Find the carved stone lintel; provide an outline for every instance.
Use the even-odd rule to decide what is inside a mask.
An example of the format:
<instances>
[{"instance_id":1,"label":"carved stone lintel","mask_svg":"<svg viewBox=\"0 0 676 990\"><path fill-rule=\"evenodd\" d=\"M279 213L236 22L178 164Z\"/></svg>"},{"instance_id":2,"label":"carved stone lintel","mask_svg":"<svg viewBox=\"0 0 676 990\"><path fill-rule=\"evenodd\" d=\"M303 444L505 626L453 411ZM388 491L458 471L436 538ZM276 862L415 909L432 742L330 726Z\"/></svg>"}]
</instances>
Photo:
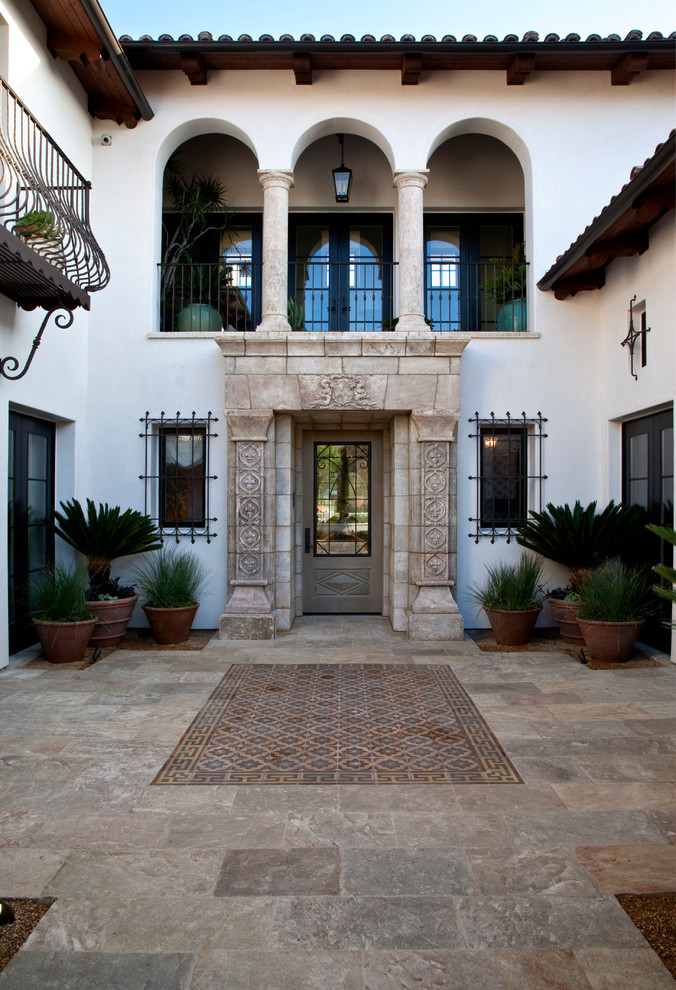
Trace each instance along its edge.
<instances>
[{"instance_id":1,"label":"carved stone lintel","mask_svg":"<svg viewBox=\"0 0 676 990\"><path fill-rule=\"evenodd\" d=\"M317 396L310 406L314 408L339 409L352 408L373 408L376 404L369 394L368 381L361 375L339 375L325 375L319 379Z\"/></svg>"}]
</instances>

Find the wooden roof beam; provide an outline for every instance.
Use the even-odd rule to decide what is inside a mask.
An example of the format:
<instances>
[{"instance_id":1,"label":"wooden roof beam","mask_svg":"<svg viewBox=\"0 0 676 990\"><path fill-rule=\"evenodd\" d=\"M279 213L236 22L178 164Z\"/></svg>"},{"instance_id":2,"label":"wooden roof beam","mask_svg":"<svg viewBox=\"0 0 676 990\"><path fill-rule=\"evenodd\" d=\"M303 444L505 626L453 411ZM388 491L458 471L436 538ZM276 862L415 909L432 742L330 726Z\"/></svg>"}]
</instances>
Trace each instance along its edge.
<instances>
[{"instance_id":1,"label":"wooden roof beam","mask_svg":"<svg viewBox=\"0 0 676 990\"><path fill-rule=\"evenodd\" d=\"M129 105L117 103L99 96L90 95L88 103L88 108L91 115L97 119L106 120L111 120L119 124L123 124L130 129L136 127L139 118L134 106L130 103Z\"/></svg>"},{"instance_id":2,"label":"wooden roof beam","mask_svg":"<svg viewBox=\"0 0 676 990\"><path fill-rule=\"evenodd\" d=\"M47 36L47 48L53 56L69 62L79 61L85 66L89 63L98 61L104 55L98 43L89 39L50 30Z\"/></svg>"},{"instance_id":3,"label":"wooden roof beam","mask_svg":"<svg viewBox=\"0 0 676 990\"><path fill-rule=\"evenodd\" d=\"M534 69L535 63L535 55L516 55L506 71L506 81L507 85L522 85Z\"/></svg>"},{"instance_id":4,"label":"wooden roof beam","mask_svg":"<svg viewBox=\"0 0 676 990\"><path fill-rule=\"evenodd\" d=\"M417 54L404 54L401 72L401 81L402 85L418 85L422 69L422 56Z\"/></svg>"},{"instance_id":5,"label":"wooden roof beam","mask_svg":"<svg viewBox=\"0 0 676 990\"><path fill-rule=\"evenodd\" d=\"M205 60L199 56L189 56L181 53L180 60L180 65L181 69L186 75L190 81L191 85L207 85L207 70Z\"/></svg>"},{"instance_id":6,"label":"wooden roof beam","mask_svg":"<svg viewBox=\"0 0 676 990\"><path fill-rule=\"evenodd\" d=\"M611 70L611 83L613 86L630 84L638 74L646 69L648 62L648 55L631 53L620 60Z\"/></svg>"},{"instance_id":7,"label":"wooden roof beam","mask_svg":"<svg viewBox=\"0 0 676 990\"><path fill-rule=\"evenodd\" d=\"M600 242L588 249L585 255L590 265L593 269L610 264L615 259L619 257L628 257L638 254L642 254L649 248L649 233L647 228L634 231L626 235L610 239L606 242Z\"/></svg>"},{"instance_id":8,"label":"wooden roof beam","mask_svg":"<svg viewBox=\"0 0 676 990\"><path fill-rule=\"evenodd\" d=\"M293 58L293 68L296 85L312 85L313 80L311 59L310 55L294 53Z\"/></svg>"},{"instance_id":9,"label":"wooden roof beam","mask_svg":"<svg viewBox=\"0 0 676 990\"><path fill-rule=\"evenodd\" d=\"M577 292L602 288L605 284L605 268L599 268L559 281L553 287L556 300L563 300L570 296L574 296Z\"/></svg>"}]
</instances>

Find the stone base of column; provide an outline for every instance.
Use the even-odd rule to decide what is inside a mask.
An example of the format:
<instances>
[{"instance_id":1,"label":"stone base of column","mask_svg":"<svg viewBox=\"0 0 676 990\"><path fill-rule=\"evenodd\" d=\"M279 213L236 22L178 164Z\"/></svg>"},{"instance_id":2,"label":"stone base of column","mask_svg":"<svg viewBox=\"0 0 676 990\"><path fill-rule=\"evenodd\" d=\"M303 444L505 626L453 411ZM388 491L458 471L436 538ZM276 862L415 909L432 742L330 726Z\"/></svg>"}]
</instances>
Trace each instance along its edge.
<instances>
[{"instance_id":1,"label":"stone base of column","mask_svg":"<svg viewBox=\"0 0 676 990\"><path fill-rule=\"evenodd\" d=\"M418 583L418 593L409 612L408 638L414 640L448 640L461 641L464 637L464 623L457 604L453 598L450 589L454 583L453 581L434 583Z\"/></svg>"},{"instance_id":2,"label":"stone base of column","mask_svg":"<svg viewBox=\"0 0 676 990\"><path fill-rule=\"evenodd\" d=\"M262 318L261 322L256 329L257 332L263 332L283 334L287 334L291 332L291 327L286 317L278 314L268 314Z\"/></svg>"},{"instance_id":3,"label":"stone base of column","mask_svg":"<svg viewBox=\"0 0 676 990\"><path fill-rule=\"evenodd\" d=\"M404 314L399 317L396 327L396 332L417 333L422 333L429 334L431 329L426 323L423 315L413 314Z\"/></svg>"},{"instance_id":4,"label":"stone base of column","mask_svg":"<svg viewBox=\"0 0 676 990\"><path fill-rule=\"evenodd\" d=\"M219 627L219 638L239 640L266 640L275 638L275 622L269 601L265 593L266 581L254 582L243 582L233 581L234 591L227 604L225 612L220 618Z\"/></svg>"}]
</instances>

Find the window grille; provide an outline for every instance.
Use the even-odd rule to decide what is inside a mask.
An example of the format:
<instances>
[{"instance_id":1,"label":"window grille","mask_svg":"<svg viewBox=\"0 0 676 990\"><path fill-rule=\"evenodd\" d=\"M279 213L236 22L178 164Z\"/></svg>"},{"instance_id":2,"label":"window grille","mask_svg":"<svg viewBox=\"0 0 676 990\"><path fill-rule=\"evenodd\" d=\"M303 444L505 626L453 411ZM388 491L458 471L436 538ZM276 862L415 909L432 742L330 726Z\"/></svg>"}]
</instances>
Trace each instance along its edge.
<instances>
[{"instance_id":1,"label":"window grille","mask_svg":"<svg viewBox=\"0 0 676 990\"><path fill-rule=\"evenodd\" d=\"M542 431L547 419L538 412L536 417L527 417L525 412L514 418L508 411L503 419L497 419L492 411L488 417L481 417L477 411L468 421L475 426L469 437L475 439L477 474L468 478L476 483L476 513L468 519L474 526L474 531L468 534L477 544L482 537L489 537L492 543L499 537L506 537L507 543L511 541L519 524L526 519L529 510L540 511L543 501L543 483L547 477L543 472L543 441L548 435Z\"/></svg>"},{"instance_id":2,"label":"window grille","mask_svg":"<svg viewBox=\"0 0 676 990\"><path fill-rule=\"evenodd\" d=\"M196 537L206 537L208 543L217 535L210 527L218 519L210 515L210 482L218 477L210 473L209 462L210 440L218 436L211 428L218 421L210 412L205 416L197 416L193 410L191 417L182 417L179 411L172 417L167 417L163 411L155 418L147 411L140 420L145 430L138 436L144 440L145 454L144 473L138 477L145 483L145 512L156 522L163 538L171 535L178 543L182 537L189 537L193 544Z\"/></svg>"}]
</instances>

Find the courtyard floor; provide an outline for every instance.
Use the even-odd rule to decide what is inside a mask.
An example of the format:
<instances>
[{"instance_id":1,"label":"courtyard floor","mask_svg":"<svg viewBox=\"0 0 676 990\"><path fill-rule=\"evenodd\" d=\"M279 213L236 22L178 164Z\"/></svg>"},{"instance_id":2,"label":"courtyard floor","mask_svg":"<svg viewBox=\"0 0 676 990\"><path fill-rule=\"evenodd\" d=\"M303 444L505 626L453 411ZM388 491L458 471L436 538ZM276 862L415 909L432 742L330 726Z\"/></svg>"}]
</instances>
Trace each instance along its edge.
<instances>
[{"instance_id":1,"label":"courtyard floor","mask_svg":"<svg viewBox=\"0 0 676 990\"><path fill-rule=\"evenodd\" d=\"M55 898L33 934L0 975L0 990L474 990L666 990L676 983L618 904L615 893L676 891L676 690L676 667L662 656L662 667L591 671L566 652L482 652L476 643L410 642L377 617L300 618L292 631L271 642L212 641L201 651L118 650L81 672L32 664L20 655L0 675L0 896ZM448 664L503 747L524 783L292 784L153 785L153 781L232 663L243 664Z\"/></svg>"}]
</instances>

